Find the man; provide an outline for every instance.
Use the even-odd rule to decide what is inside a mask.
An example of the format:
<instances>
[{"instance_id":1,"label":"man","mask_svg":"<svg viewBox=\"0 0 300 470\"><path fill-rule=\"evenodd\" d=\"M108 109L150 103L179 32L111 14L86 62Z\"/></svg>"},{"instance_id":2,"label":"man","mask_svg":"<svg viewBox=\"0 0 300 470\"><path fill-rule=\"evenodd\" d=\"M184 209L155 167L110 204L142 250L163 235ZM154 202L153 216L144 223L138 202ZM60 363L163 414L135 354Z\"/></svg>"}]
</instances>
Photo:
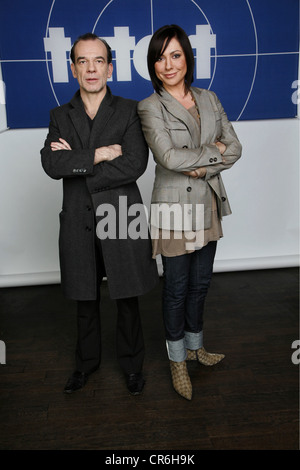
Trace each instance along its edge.
<instances>
[{"instance_id":1,"label":"man","mask_svg":"<svg viewBox=\"0 0 300 470\"><path fill-rule=\"evenodd\" d=\"M117 354L119 363L125 375L128 389L133 394L140 394L144 385L142 370L144 355L144 345L140 319L138 297L153 288L158 278L156 263L151 257L151 245L148 237L124 237L124 220L127 226L132 219L124 211L118 215L126 200L128 211L133 204L143 205L136 181L145 171L148 160L148 149L144 140L136 110L136 102L112 95L106 82L113 72L111 49L107 43L90 32L78 38L71 50L71 70L79 85L79 89L70 102L51 111L49 131L44 147L41 151L43 169L53 179L63 179L63 203L60 219L59 247L62 287L66 297L77 301L77 313L78 335L75 358L76 368L65 386L64 393L72 393L85 385L90 374L99 367L101 359L101 335L99 306L101 280L106 277L111 298L116 299L118 312L117 327ZM99 230L101 239L95 234L97 226L103 222L108 208L114 208L119 224L112 230Z\"/></svg>"}]
</instances>

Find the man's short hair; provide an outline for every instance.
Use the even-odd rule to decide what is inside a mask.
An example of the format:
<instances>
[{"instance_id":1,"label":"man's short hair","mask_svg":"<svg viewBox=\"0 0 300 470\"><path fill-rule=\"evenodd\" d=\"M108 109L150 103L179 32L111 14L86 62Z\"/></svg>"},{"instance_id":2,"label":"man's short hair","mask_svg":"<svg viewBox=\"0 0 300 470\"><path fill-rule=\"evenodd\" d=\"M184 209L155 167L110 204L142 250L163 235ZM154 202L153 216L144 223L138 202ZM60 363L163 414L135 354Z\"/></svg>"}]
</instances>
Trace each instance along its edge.
<instances>
[{"instance_id":1,"label":"man's short hair","mask_svg":"<svg viewBox=\"0 0 300 470\"><path fill-rule=\"evenodd\" d=\"M73 45L71 49L70 54L71 61L75 64L75 48L79 41L95 40L99 40L106 46L107 52L107 60L108 64L112 62L112 54L111 49L107 42L102 38L98 37L96 34L92 33L85 33L77 38Z\"/></svg>"}]
</instances>

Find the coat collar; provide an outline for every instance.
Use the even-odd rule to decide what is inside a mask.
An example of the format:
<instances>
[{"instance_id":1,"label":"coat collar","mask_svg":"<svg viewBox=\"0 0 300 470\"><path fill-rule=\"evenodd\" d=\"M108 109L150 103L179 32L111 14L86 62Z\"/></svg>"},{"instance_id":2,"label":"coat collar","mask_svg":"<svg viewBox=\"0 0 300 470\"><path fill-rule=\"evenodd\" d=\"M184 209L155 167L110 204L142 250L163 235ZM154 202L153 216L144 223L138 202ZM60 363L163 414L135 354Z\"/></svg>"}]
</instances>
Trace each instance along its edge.
<instances>
[{"instance_id":1,"label":"coat collar","mask_svg":"<svg viewBox=\"0 0 300 470\"><path fill-rule=\"evenodd\" d=\"M99 136L102 132L111 116L114 112L113 101L113 96L108 86L107 88L107 92L100 105L97 113L94 119L92 130L91 132L90 129L87 117L80 94L80 90L78 90L70 101L71 109L69 113L74 126L80 138L83 148L93 148L95 142L99 140Z\"/></svg>"}]
</instances>

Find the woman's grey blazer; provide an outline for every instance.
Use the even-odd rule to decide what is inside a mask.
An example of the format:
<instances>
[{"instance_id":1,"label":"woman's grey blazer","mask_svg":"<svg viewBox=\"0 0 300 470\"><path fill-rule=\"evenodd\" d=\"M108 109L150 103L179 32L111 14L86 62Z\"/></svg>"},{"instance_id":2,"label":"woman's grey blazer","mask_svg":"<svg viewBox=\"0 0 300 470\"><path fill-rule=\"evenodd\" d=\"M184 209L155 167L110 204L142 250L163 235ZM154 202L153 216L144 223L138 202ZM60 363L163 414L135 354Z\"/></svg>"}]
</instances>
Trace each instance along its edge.
<instances>
[{"instance_id":1,"label":"woman's grey blazer","mask_svg":"<svg viewBox=\"0 0 300 470\"><path fill-rule=\"evenodd\" d=\"M178 202L183 209L183 205L192 205L193 209L192 230L197 229L195 204L204 204L204 229L210 228L211 222L211 187L217 195L217 204L220 217L231 214L231 210L220 172L229 168L240 158L242 147L233 128L216 94L208 90L191 87L200 112L201 130L192 115L174 98L164 89L159 96L156 92L138 104L138 113L140 117L145 138L156 162L155 177L151 203L151 209L165 203L173 205ZM183 172L196 169L205 166L207 170L205 178L194 179L183 174ZM214 143L219 140L227 146L223 157Z\"/></svg>"}]
</instances>

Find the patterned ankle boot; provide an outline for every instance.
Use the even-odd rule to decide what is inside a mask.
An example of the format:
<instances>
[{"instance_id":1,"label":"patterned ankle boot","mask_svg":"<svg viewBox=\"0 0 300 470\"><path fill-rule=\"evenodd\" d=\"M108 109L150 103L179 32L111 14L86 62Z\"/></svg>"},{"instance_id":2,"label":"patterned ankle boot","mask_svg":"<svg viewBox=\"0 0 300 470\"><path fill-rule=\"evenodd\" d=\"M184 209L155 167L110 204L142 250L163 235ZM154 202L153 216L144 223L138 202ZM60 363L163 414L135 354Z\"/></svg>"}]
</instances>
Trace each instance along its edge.
<instances>
[{"instance_id":1,"label":"patterned ankle boot","mask_svg":"<svg viewBox=\"0 0 300 470\"><path fill-rule=\"evenodd\" d=\"M170 366L173 386L176 392L180 395L188 400L192 400L192 386L186 365L186 361L180 362L176 362L170 361Z\"/></svg>"},{"instance_id":2,"label":"patterned ankle boot","mask_svg":"<svg viewBox=\"0 0 300 470\"><path fill-rule=\"evenodd\" d=\"M202 364L206 366L211 366L216 364L220 362L225 356L224 354L212 353L208 353L203 346L202 348L201 348L197 350L191 350L187 349L187 360L191 361L192 360L197 360Z\"/></svg>"}]
</instances>

